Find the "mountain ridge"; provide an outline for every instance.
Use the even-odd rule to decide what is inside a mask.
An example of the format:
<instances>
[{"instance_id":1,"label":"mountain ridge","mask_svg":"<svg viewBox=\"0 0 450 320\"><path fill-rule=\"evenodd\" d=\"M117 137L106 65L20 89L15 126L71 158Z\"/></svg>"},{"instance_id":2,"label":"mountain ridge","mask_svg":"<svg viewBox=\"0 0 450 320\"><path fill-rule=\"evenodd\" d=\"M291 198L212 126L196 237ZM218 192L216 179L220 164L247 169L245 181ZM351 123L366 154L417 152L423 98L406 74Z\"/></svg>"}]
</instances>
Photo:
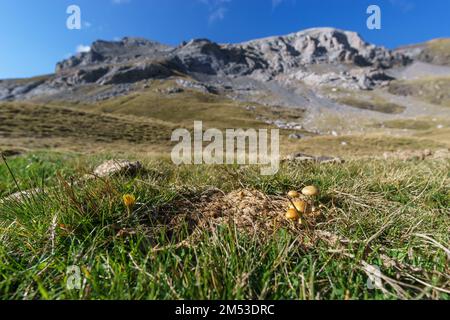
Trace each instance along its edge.
<instances>
[{"instance_id":1,"label":"mountain ridge","mask_svg":"<svg viewBox=\"0 0 450 320\"><path fill-rule=\"evenodd\" d=\"M300 81L313 87L330 85L355 90L367 90L386 85L394 79L387 71L393 68L408 66L418 57L405 51L389 49L366 42L358 33L329 27L302 30L285 35L273 36L232 44L220 44L207 39L195 39L172 46L139 37L125 37L118 41L97 40L91 44L90 51L77 54L56 64L55 73L45 78L33 78L20 81L4 80L0 82L0 100L26 100L41 97L67 96L70 100L84 99L70 95L73 88L88 85L105 86L109 85L116 86L118 90L112 90L109 98L121 95L133 90L133 84L154 79L166 79L176 76L188 77L207 86L217 87L217 92L233 85L236 81L244 78L258 82L276 81L283 86L289 85L292 81Z\"/></svg>"}]
</instances>

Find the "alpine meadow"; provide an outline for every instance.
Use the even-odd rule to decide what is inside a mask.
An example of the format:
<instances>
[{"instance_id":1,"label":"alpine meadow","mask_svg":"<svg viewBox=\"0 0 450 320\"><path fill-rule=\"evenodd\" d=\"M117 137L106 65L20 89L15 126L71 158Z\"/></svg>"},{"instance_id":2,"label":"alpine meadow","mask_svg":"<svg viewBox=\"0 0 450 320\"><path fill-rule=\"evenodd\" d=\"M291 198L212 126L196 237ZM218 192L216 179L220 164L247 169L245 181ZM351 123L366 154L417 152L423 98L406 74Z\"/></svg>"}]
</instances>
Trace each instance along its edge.
<instances>
[{"instance_id":1,"label":"alpine meadow","mask_svg":"<svg viewBox=\"0 0 450 320\"><path fill-rule=\"evenodd\" d=\"M51 59L55 69L48 74L0 79L0 300L450 300L450 35L448 22L442 22L436 8L435 21L422 26L420 0L400 8L395 1L372 1L380 3L369 8L363 0L353 21L345 12L355 0L342 0L342 18L336 16L334 1L329 10L308 11L295 21L292 11L311 6L312 10L324 4L307 4L308 1L74 1L71 7L42 2L44 21L37 23L35 30L15 16L20 4L0 4L0 13L19 19L5 33L5 53L0 54L1 69L19 75L22 69L45 66ZM402 23L416 26L402 33L393 27L394 12ZM211 315L212 309L192 308L180 304L180 311ZM379 45L384 41L396 41L394 46ZM440 23L447 23L447 29L431 27ZM76 54L63 54L79 45ZM328 21L333 27L320 27Z\"/></svg>"}]
</instances>

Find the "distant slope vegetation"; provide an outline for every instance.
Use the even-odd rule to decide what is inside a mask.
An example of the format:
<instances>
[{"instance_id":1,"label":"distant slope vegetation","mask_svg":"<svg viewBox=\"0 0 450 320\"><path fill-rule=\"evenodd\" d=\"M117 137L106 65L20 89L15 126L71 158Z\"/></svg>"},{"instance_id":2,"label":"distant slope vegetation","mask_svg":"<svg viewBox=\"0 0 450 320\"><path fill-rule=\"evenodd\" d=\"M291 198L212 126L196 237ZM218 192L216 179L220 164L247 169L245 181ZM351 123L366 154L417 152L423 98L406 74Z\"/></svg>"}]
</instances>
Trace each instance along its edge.
<instances>
[{"instance_id":1,"label":"distant slope vegetation","mask_svg":"<svg viewBox=\"0 0 450 320\"><path fill-rule=\"evenodd\" d=\"M338 103L339 102L345 105L357 108L362 109L379 112L387 114L400 114L405 111L405 107L392 103L386 101L380 98L375 98L373 97L369 100L365 100L359 99L352 97L345 97L338 99Z\"/></svg>"},{"instance_id":2,"label":"distant slope vegetation","mask_svg":"<svg viewBox=\"0 0 450 320\"><path fill-rule=\"evenodd\" d=\"M450 66L450 38L445 39L436 39L428 42L426 47L423 51L419 58L420 60L431 63L439 65L443 65Z\"/></svg>"},{"instance_id":3,"label":"distant slope vegetation","mask_svg":"<svg viewBox=\"0 0 450 320\"><path fill-rule=\"evenodd\" d=\"M425 78L416 80L402 81L396 81L392 82L389 86L389 92L396 95L406 96L410 96L415 97L427 102L439 105L450 107L450 77L445 77L441 78Z\"/></svg>"},{"instance_id":4,"label":"distant slope vegetation","mask_svg":"<svg viewBox=\"0 0 450 320\"><path fill-rule=\"evenodd\" d=\"M134 117L95 113L67 108L20 103L2 103L0 107L0 137L11 142L15 139L31 139L57 141L65 141L72 140L82 144L95 143L137 143L158 144L169 143L172 126L161 121Z\"/></svg>"},{"instance_id":5,"label":"distant slope vegetation","mask_svg":"<svg viewBox=\"0 0 450 320\"><path fill-rule=\"evenodd\" d=\"M395 51L405 55L413 59L437 65L450 66L450 38L444 38L440 39L435 39L425 43L417 44L400 48Z\"/></svg>"},{"instance_id":6,"label":"distant slope vegetation","mask_svg":"<svg viewBox=\"0 0 450 320\"><path fill-rule=\"evenodd\" d=\"M173 79L163 81L155 81L142 90L124 96L97 102L93 104L78 104L77 108L105 113L132 115L140 117L149 117L180 126L191 128L195 120L202 120L205 127L222 128L264 128L268 126L263 119L283 119L287 121L298 121L303 115L303 110L277 107L269 107L253 103L252 104L236 101L221 95L217 95L180 87Z\"/></svg>"}]
</instances>

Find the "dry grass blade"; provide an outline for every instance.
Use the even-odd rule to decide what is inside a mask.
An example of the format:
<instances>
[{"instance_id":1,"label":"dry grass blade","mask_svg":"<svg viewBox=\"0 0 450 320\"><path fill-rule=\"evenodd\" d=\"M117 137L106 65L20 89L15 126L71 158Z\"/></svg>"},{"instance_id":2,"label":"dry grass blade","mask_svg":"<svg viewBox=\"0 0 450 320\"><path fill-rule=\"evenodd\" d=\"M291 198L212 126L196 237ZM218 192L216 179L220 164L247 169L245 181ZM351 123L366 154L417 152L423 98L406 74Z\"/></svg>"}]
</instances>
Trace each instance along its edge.
<instances>
[{"instance_id":1,"label":"dry grass blade","mask_svg":"<svg viewBox=\"0 0 450 320\"><path fill-rule=\"evenodd\" d=\"M426 241L434 245L438 248L442 249L447 255L447 256L450 261L450 250L432 238L426 235L422 234L413 234L416 236L423 239L428 240Z\"/></svg>"}]
</instances>

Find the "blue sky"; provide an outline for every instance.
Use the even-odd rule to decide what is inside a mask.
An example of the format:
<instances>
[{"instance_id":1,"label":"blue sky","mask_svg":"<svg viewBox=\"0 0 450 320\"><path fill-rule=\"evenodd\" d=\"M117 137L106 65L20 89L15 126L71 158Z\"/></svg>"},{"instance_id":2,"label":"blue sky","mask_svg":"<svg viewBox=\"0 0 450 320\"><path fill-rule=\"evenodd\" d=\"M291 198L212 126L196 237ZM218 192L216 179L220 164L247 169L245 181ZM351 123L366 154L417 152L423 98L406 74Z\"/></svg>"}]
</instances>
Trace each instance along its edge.
<instances>
[{"instance_id":1,"label":"blue sky","mask_svg":"<svg viewBox=\"0 0 450 320\"><path fill-rule=\"evenodd\" d=\"M75 53L78 46L87 46L97 39L113 40L125 36L139 36L174 45L193 38L207 38L219 42L238 42L273 35L285 34L312 27L326 26L358 31L367 41L393 48L401 45L425 41L437 37L450 37L450 1L446 0L93 0L0 0L0 79L7 78L25 77L53 72L55 64L69 55ZM368 30L366 26L366 9L371 4L380 5L382 12L382 30ZM66 10L69 5L77 5L81 8L82 30L67 30L66 25L67 15Z\"/></svg>"}]
</instances>

